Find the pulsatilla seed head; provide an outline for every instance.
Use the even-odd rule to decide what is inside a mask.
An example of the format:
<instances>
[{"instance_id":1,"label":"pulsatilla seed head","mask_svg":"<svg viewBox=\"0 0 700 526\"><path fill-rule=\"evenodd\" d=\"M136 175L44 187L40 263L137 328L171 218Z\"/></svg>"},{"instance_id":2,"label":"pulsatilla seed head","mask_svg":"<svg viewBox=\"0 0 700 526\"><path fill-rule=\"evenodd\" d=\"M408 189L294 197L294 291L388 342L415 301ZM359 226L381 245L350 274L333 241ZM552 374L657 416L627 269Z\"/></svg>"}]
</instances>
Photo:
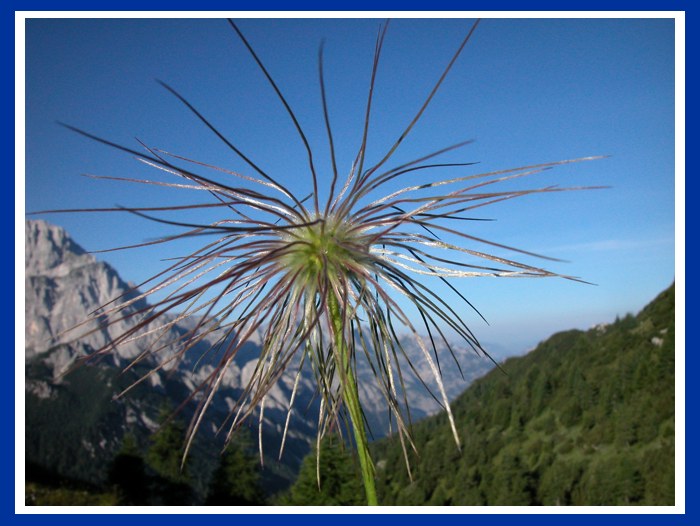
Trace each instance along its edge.
<instances>
[{"instance_id":1,"label":"pulsatilla seed head","mask_svg":"<svg viewBox=\"0 0 700 526\"><path fill-rule=\"evenodd\" d=\"M548 185L517 189L509 183L563 165L600 158L588 157L478 173L465 173L475 162L436 163L434 158L472 143L463 141L390 168L393 153L414 127L474 31L474 24L415 116L382 158L365 159L376 72L387 26L381 28L377 38L361 143L352 168L340 186L324 85L322 59L319 54L319 82L333 170L325 207L310 144L287 102L235 23L229 21L261 68L287 110L308 153L313 192L302 199L251 161L186 99L167 84L161 83L259 175L253 177L146 146L147 154L68 126L71 130L137 157L140 161L177 179L175 183L122 178L128 182L175 187L213 197L211 201L183 206L114 209L185 229L182 233L144 244L155 244L188 238L206 240L201 247L143 283L144 290L100 309L107 327L132 317L138 323L94 354L110 353L120 345L156 334L167 336L175 323L191 317L190 328L175 343L156 340L135 362L147 354L163 357L163 367L184 362L184 355L204 341L211 345L211 360L191 398L199 401L189 430L187 449L241 349L252 340L261 343L257 365L222 425L228 426L227 440L257 409L261 430L266 396L285 374L294 378L281 450L302 372L310 367L316 381L319 400L318 440L328 431L342 427L343 383L356 376L358 355L368 363L386 403L406 452L410 444L410 415L402 376L408 367L426 385L412 362L400 331L408 333L420 350L419 358L428 365L457 443L459 438L441 377L438 347L448 350L458 368L453 338L479 353L485 352L463 318L463 313L474 307L449 279L482 276L514 278L564 276L490 252L490 248L530 256L535 254L476 237L473 230L460 226L474 220L473 209L523 196L583 189ZM197 208L209 210L222 209L222 219L208 224L168 220L151 214ZM426 178L424 182L403 187L400 179L409 172L416 174L447 168L455 170L449 178ZM328 358L341 345L349 347L352 358L340 366ZM137 302L163 294L167 294L146 309ZM226 179L199 173L207 168L226 174ZM387 193L386 184L393 181L401 184ZM432 285L450 288L444 294ZM488 190L504 182L505 188ZM312 196L313 206L303 204Z\"/></svg>"},{"instance_id":2,"label":"pulsatilla seed head","mask_svg":"<svg viewBox=\"0 0 700 526\"><path fill-rule=\"evenodd\" d=\"M286 230L282 240L287 246L285 253L280 262L288 274L296 276L299 280L315 283L339 276L357 272L359 268L369 264L369 237L361 233L359 229L350 223L333 215L319 217L298 227Z\"/></svg>"}]
</instances>

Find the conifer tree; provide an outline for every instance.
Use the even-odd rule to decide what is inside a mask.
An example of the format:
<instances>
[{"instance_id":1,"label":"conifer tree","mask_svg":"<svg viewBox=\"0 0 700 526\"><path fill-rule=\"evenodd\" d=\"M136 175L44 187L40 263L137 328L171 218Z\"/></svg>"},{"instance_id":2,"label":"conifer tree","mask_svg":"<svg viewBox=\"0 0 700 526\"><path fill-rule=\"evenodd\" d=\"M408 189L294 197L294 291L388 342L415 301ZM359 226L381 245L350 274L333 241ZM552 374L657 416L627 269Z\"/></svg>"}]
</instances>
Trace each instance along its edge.
<instances>
[{"instance_id":1,"label":"conifer tree","mask_svg":"<svg viewBox=\"0 0 700 526\"><path fill-rule=\"evenodd\" d=\"M148 505L148 480L145 463L136 439L132 433L127 433L124 437L121 447L111 464L108 475L108 482L116 491L120 505Z\"/></svg>"},{"instance_id":2,"label":"conifer tree","mask_svg":"<svg viewBox=\"0 0 700 526\"><path fill-rule=\"evenodd\" d=\"M358 475L359 468L345 445L326 439L321 444L318 460L319 474L317 478L317 452L311 452L303 461L297 480L281 503L286 505L333 506L366 505L362 483Z\"/></svg>"},{"instance_id":3,"label":"conifer tree","mask_svg":"<svg viewBox=\"0 0 700 526\"><path fill-rule=\"evenodd\" d=\"M261 488L260 473L260 464L247 438L241 433L235 442L231 443L221 457L219 466L214 472L206 501L206 505L231 506L252 506L265 504L265 498Z\"/></svg>"},{"instance_id":4,"label":"conifer tree","mask_svg":"<svg viewBox=\"0 0 700 526\"><path fill-rule=\"evenodd\" d=\"M194 496L190 484L191 482L187 464L182 465L183 455L183 445L185 441L186 432L184 424L176 418L169 418L173 415L169 409L162 409L160 416L161 427L151 438L151 444L146 455L147 466L156 474L153 481L154 504L171 505L180 505L191 504Z\"/></svg>"}]
</instances>

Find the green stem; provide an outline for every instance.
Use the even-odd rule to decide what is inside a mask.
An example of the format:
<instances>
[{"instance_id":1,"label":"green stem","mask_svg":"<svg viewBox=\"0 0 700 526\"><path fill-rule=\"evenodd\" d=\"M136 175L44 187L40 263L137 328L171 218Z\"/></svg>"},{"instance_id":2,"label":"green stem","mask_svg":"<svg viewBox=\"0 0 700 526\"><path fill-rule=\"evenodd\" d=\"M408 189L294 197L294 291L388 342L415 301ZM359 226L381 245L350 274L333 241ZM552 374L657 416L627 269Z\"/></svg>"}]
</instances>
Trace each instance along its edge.
<instances>
[{"instance_id":1,"label":"green stem","mask_svg":"<svg viewBox=\"0 0 700 526\"><path fill-rule=\"evenodd\" d=\"M378 505L374 476L374 468L368 447L368 442L364 426L364 421L360 404L356 381L350 363L348 347L343 336L343 320L338 302L333 292L329 292L328 297L329 310L334 333L336 351L335 355L336 367L341 374L342 396L351 420L356 446L361 468L367 501L370 506Z\"/></svg>"}]
</instances>

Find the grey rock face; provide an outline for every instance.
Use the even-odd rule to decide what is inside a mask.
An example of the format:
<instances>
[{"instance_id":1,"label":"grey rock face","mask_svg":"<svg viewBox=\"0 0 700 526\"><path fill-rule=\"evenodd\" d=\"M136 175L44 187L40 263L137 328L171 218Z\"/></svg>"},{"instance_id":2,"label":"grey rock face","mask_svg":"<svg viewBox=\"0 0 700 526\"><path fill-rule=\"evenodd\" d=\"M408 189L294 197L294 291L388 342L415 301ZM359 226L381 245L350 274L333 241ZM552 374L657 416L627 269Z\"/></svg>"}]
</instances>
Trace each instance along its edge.
<instances>
[{"instance_id":1,"label":"grey rock face","mask_svg":"<svg viewBox=\"0 0 700 526\"><path fill-rule=\"evenodd\" d=\"M25 222L25 270L27 276L44 276L48 275L59 276L65 275L70 269L95 262L94 258L73 241L64 229L42 220L31 220Z\"/></svg>"},{"instance_id":2,"label":"grey rock face","mask_svg":"<svg viewBox=\"0 0 700 526\"><path fill-rule=\"evenodd\" d=\"M27 221L25 228L25 358L29 359L53 349L62 344L72 342L80 336L80 346L71 346L69 351L63 348L63 358L53 357L54 372L58 374L83 348L96 350L101 348L137 323L138 317L100 329L99 318L94 315L95 310L115 299L131 295L129 288L109 265L96 259L77 245L63 229L43 221ZM137 355L143 346L126 344L120 347L114 358L116 365ZM143 306L143 301L131 310Z\"/></svg>"}]
</instances>

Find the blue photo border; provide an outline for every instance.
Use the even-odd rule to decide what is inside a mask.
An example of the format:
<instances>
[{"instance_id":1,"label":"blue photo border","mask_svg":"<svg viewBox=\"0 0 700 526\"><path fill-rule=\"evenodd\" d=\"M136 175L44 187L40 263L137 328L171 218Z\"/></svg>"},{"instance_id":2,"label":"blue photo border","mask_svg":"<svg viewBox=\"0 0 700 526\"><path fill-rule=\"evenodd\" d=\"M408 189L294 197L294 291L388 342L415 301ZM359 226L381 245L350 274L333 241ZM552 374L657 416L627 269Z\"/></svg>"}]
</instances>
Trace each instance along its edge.
<instances>
[{"instance_id":1,"label":"blue photo border","mask_svg":"<svg viewBox=\"0 0 700 526\"><path fill-rule=\"evenodd\" d=\"M328 1L300 0L293 2L278 0L118 0L87 1L83 0L3 0L0 4L0 65L7 75L0 84L2 108L0 123L3 172L6 179L14 170L14 121L14 90L8 78L14 77L14 17L16 11L71 11L94 10L98 11L221 10L296 11L319 10L367 11L388 10L465 10L592 11L684 11L686 15L686 56L693 56L697 39L694 31L697 2L674 0L635 1L611 0L568 1L537 0L533 1L501 0L433 0L429 2L385 0L337 0L331 5ZM589 525L591 521L604 520L620 526L627 524L636 526L689 524L698 523L698 508L695 504L698 453L689 437L695 436L695 424L692 418L686 418L686 513L669 515L623 514L580 515L544 514L503 515L491 514L448 514L432 515L419 513L406 515L362 515L361 521L381 522L393 519L419 523L435 519L442 525L512 524L517 521L518 526ZM15 485L14 464L24 459L14 459L14 433L6 428L0 437L7 464L1 471L0 512L3 524L32 524L41 519L38 515L15 515ZM46 518L53 524L68 525L121 524L128 521L136 524L164 520L170 524L190 524L202 515L166 515L54 514ZM2 371L4 378L0 385L0 398L7 407L6 420L14 422L14 404L15 394L14 367L5 367ZM325 514L276 514L262 515L263 521L281 521L303 524L323 523L330 518ZM694 71L692 58L686 76L686 116L694 113ZM0 209L10 225L15 223L14 202L9 191L4 191L1 198L5 203ZM698 395L693 382L688 382L690 388L686 389L686 408L693 408ZM337 525L352 524L359 518L354 515L333 515L330 519ZM692 352L685 355L686 371L697 371L699 357ZM698 184L695 177L686 178L686 195L694 195ZM1 304L4 311L3 320L15 319L14 309L10 312L9 303ZM223 520L247 521L253 518L242 515L237 518L223 518ZM694 224L692 208L686 217L686 225ZM692 290L692 280L686 280L687 297ZM693 312L693 303L687 303L686 312ZM215 514L208 520L219 520Z\"/></svg>"}]
</instances>

